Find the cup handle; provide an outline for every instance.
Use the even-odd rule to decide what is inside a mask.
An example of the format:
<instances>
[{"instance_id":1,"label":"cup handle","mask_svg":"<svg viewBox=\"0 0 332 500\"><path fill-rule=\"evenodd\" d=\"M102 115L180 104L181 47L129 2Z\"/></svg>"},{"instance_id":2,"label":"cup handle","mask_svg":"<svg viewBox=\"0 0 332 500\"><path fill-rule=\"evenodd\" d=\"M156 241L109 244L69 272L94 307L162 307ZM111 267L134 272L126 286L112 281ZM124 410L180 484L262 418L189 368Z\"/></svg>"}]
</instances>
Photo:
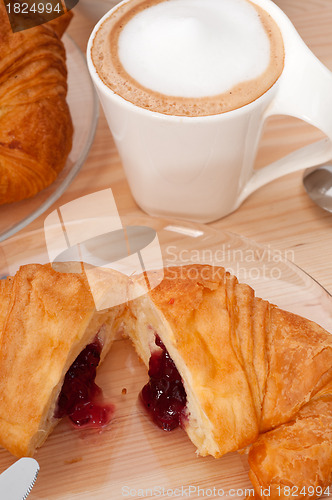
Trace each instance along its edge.
<instances>
[{"instance_id":1,"label":"cup handle","mask_svg":"<svg viewBox=\"0 0 332 500\"><path fill-rule=\"evenodd\" d=\"M301 148L259 170L255 171L241 192L239 204L253 192L262 186L286 174L317 165L332 159L332 74L314 55L308 48L296 32L292 32L285 41L286 52L287 56L283 73L279 81L280 86L274 99L266 111L263 120L274 115L287 115L299 118L313 125L326 134L327 138Z\"/></svg>"}]
</instances>

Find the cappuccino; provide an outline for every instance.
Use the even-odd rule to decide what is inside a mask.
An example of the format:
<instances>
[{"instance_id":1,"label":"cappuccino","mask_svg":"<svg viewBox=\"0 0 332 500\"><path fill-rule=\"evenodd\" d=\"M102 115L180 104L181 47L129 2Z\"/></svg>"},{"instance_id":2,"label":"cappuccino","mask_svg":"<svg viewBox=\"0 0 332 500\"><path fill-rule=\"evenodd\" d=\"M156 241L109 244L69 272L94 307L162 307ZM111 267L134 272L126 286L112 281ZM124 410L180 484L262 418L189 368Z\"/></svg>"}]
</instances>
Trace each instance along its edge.
<instances>
[{"instance_id":1,"label":"cappuccino","mask_svg":"<svg viewBox=\"0 0 332 500\"><path fill-rule=\"evenodd\" d=\"M99 76L106 85L119 96L142 108L169 115L186 116L201 116L218 114L236 109L248 104L263 95L278 79L282 72L284 63L284 46L280 31L276 23L266 11L248 0L130 0L125 3L121 3L101 25L94 39L91 51L92 60Z\"/></svg>"}]
</instances>

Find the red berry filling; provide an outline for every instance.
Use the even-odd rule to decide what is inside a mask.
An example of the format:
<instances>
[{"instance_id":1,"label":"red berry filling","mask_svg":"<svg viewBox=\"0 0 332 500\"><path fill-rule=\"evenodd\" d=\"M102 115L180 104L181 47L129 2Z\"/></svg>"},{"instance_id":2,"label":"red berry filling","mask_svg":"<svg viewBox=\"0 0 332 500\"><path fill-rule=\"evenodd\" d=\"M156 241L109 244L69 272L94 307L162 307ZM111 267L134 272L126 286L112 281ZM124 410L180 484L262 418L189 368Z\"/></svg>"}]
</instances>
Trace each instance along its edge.
<instances>
[{"instance_id":1,"label":"red berry filling","mask_svg":"<svg viewBox=\"0 0 332 500\"><path fill-rule=\"evenodd\" d=\"M60 395L58 401L57 409L55 413L55 418L62 418L68 415L75 426L102 427L110 422L113 411L113 406L104 404L101 389L95 384L96 370L99 363L102 346L97 336L93 343L86 346L73 363L66 374Z\"/></svg>"},{"instance_id":2,"label":"red berry filling","mask_svg":"<svg viewBox=\"0 0 332 500\"><path fill-rule=\"evenodd\" d=\"M169 431L181 425L187 400L186 394L181 377L173 361L170 357L164 345L157 335L155 341L161 349L153 353L150 358L149 365L149 373L150 381L142 388L141 395L142 402L156 424L164 430Z\"/></svg>"}]
</instances>

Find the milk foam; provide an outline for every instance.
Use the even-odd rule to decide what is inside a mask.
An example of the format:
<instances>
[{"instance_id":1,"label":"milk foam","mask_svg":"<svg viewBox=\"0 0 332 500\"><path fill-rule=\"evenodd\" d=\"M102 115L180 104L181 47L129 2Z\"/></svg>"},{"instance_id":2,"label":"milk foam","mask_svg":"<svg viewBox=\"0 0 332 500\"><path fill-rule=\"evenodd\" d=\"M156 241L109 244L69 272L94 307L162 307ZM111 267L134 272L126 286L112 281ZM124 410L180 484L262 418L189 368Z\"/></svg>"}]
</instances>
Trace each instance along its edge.
<instances>
[{"instance_id":1,"label":"milk foam","mask_svg":"<svg viewBox=\"0 0 332 500\"><path fill-rule=\"evenodd\" d=\"M227 112L249 104L261 96L273 86L283 71L284 61L284 46L280 29L268 12L249 0L130 0L117 5L99 27L91 48L92 60L101 79L113 92L137 106L164 114L182 116L205 116Z\"/></svg>"},{"instance_id":2,"label":"milk foam","mask_svg":"<svg viewBox=\"0 0 332 500\"><path fill-rule=\"evenodd\" d=\"M154 91L171 96L199 97L216 95L227 91L239 83L260 76L268 67L270 60L270 41L254 6L246 0L168 0L145 9L129 20L120 33L118 45L119 59L129 75L142 85Z\"/></svg>"}]
</instances>

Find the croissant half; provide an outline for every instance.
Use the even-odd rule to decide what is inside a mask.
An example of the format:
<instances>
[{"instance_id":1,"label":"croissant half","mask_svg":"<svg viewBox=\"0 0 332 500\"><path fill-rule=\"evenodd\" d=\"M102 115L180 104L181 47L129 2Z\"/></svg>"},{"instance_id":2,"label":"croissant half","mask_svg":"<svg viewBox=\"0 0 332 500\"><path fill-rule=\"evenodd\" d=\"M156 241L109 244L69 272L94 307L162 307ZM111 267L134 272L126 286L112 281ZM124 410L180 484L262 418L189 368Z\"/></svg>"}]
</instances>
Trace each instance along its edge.
<instances>
[{"instance_id":1,"label":"croissant half","mask_svg":"<svg viewBox=\"0 0 332 500\"><path fill-rule=\"evenodd\" d=\"M117 328L116 323L121 316L123 305L97 312L83 268L81 273L57 272L49 265L35 265L22 266L15 276L0 281L0 444L16 456L32 455L44 441L62 416L59 412L59 396L63 394L63 389L66 373L80 354L88 346L98 342L101 351L100 363L110 348ZM115 272L111 279L115 288L118 284L118 276ZM62 264L63 270L68 271L67 264Z\"/></svg>"},{"instance_id":2,"label":"croissant half","mask_svg":"<svg viewBox=\"0 0 332 500\"><path fill-rule=\"evenodd\" d=\"M71 11L48 23L13 34L5 9L4 2L0 2L0 204L9 203L31 197L49 185L55 180L65 164L72 145L73 128L69 109L66 101L67 83L66 54L61 38L72 16Z\"/></svg>"},{"instance_id":3,"label":"croissant half","mask_svg":"<svg viewBox=\"0 0 332 500\"><path fill-rule=\"evenodd\" d=\"M263 498L265 489L270 486L270 498L289 498L289 492L284 486L302 489L301 498L314 498L320 495L320 488L329 485L332 481L332 336L317 324L285 311L255 296L254 291L221 268L205 266L189 266L180 268L168 268L160 285L145 295L131 301L127 321L127 328L137 352L147 366L162 345L174 363L181 377L186 395L186 407L181 419L182 426L196 447L199 454L219 457L228 452L242 449L249 446L250 477L255 487L256 496ZM131 284L137 298L140 279ZM150 363L150 374L159 370ZM317 489L305 490L310 485Z\"/></svg>"}]
</instances>

